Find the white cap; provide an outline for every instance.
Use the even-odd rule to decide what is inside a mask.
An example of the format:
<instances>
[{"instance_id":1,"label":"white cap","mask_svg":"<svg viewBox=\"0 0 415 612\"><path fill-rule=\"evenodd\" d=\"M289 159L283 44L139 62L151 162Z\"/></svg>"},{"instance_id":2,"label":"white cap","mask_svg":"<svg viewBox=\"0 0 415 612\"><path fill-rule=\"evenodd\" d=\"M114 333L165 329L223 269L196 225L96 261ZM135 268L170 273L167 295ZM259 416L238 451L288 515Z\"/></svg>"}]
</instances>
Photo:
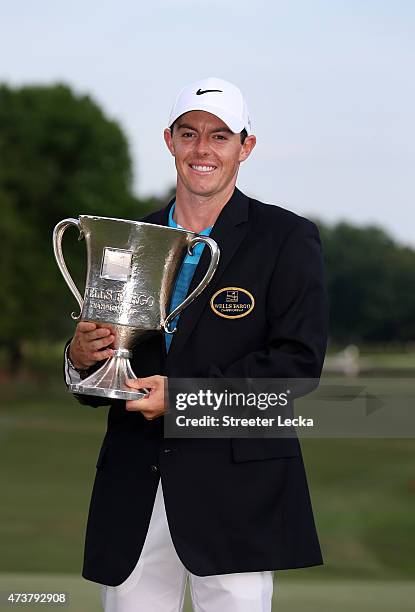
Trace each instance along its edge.
<instances>
[{"instance_id":1,"label":"white cap","mask_svg":"<svg viewBox=\"0 0 415 612\"><path fill-rule=\"evenodd\" d=\"M168 126L170 127L178 117L187 112L195 110L200 110L208 112L218 117L235 133L239 133L245 128L249 136L252 132L252 128L247 106L241 91L236 86L231 83L221 79L213 77L209 77L195 82L184 87L179 93L171 110Z\"/></svg>"}]
</instances>

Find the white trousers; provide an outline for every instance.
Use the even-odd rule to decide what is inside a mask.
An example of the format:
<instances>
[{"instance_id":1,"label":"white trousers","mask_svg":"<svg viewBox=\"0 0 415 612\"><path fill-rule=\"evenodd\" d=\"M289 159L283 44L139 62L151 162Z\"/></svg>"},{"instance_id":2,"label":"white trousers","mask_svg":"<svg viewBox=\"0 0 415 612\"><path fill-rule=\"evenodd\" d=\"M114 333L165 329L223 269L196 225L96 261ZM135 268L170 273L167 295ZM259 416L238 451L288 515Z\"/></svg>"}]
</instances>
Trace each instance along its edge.
<instances>
[{"instance_id":1,"label":"white trousers","mask_svg":"<svg viewBox=\"0 0 415 612\"><path fill-rule=\"evenodd\" d=\"M273 587L273 575L271 571L219 575L202 577L189 573L183 565L176 552L172 541L166 515L162 488L160 479L147 535L138 563L128 578L119 587L102 586L102 604L105 612L182 612L186 583L188 578L194 612L271 612Z\"/></svg>"}]
</instances>

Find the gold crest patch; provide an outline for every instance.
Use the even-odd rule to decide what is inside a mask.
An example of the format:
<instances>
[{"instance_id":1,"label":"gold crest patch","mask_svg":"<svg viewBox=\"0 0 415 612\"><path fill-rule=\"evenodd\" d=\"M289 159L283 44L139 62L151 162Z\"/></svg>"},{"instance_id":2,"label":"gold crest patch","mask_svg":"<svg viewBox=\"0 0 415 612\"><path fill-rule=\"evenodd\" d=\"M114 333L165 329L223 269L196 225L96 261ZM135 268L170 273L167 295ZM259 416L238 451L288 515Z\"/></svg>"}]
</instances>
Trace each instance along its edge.
<instances>
[{"instance_id":1,"label":"gold crest patch","mask_svg":"<svg viewBox=\"0 0 415 612\"><path fill-rule=\"evenodd\" d=\"M224 318L231 319L241 318L247 316L253 309L255 304L255 300L252 294L245 289L238 287L226 287L217 291L212 297L210 301L211 308L215 314Z\"/></svg>"}]
</instances>

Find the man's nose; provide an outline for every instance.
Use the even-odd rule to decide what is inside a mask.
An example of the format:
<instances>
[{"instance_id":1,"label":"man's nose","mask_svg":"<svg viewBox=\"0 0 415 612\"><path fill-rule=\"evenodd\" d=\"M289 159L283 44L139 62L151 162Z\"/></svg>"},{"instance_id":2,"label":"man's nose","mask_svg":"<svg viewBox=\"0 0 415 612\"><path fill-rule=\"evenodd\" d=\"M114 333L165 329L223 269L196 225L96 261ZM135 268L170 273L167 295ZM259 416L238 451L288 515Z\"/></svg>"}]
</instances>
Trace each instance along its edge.
<instances>
[{"instance_id":1,"label":"man's nose","mask_svg":"<svg viewBox=\"0 0 415 612\"><path fill-rule=\"evenodd\" d=\"M197 139L196 144L196 150L199 155L205 155L209 154L210 147L209 146L209 138L207 137L201 136Z\"/></svg>"}]
</instances>

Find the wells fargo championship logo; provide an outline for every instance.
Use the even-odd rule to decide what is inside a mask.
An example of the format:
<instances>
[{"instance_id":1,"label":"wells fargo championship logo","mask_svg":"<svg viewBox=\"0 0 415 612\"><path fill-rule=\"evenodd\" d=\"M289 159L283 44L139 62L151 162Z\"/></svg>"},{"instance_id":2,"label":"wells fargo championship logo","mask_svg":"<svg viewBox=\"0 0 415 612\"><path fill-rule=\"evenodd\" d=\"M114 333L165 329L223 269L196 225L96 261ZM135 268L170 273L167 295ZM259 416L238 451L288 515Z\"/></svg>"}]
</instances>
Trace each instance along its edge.
<instances>
[{"instance_id":1,"label":"wells fargo championship logo","mask_svg":"<svg viewBox=\"0 0 415 612\"><path fill-rule=\"evenodd\" d=\"M234 319L247 316L254 309L255 301L253 295L245 289L238 287L226 287L217 291L212 297L210 301L211 308L216 315L230 319Z\"/></svg>"}]
</instances>

